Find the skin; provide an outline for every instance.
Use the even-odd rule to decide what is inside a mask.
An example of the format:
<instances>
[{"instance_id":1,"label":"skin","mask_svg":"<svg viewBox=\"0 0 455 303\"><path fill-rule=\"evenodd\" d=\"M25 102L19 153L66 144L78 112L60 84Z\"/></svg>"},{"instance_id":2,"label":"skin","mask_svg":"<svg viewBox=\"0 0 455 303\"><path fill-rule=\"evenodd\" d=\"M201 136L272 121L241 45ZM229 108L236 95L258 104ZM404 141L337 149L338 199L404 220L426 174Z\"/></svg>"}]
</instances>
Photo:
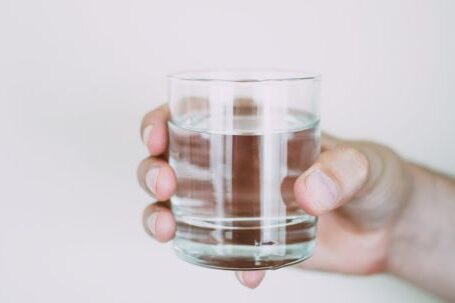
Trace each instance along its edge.
<instances>
[{"instance_id":1,"label":"skin","mask_svg":"<svg viewBox=\"0 0 455 303\"><path fill-rule=\"evenodd\" d=\"M297 266L301 268L357 275L369 275L377 273L388 273L398 276L449 300L455 300L455 293L451 288L455 283L455 229L451 228L455 216L455 180L405 161L389 148L370 142L341 140L327 135L322 135L322 152L317 161L295 181L294 190L296 200L307 213L319 216L317 236L318 241L313 257ZM139 184L159 202L151 204L144 210L143 220L145 231L159 242L166 242L172 239L175 233L175 220L169 208L169 200L176 188L175 174L166 161L168 140L167 123L170 113L165 105L147 113L142 122L141 134L150 156L141 162L138 169ZM256 288L263 279L266 271L236 272L237 279L248 288Z\"/></svg>"}]
</instances>

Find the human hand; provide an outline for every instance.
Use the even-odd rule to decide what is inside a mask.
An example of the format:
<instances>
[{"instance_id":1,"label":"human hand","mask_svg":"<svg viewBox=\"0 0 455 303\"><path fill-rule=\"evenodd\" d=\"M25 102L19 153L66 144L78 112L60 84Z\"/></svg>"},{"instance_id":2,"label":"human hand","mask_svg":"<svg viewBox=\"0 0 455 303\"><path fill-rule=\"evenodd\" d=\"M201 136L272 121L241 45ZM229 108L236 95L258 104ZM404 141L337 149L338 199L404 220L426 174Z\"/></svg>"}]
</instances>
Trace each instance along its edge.
<instances>
[{"instance_id":1,"label":"human hand","mask_svg":"<svg viewBox=\"0 0 455 303\"><path fill-rule=\"evenodd\" d=\"M328 136L323 136L321 141L322 145L322 152L317 161L295 181L294 190L296 200L307 213L319 216L316 248L313 257L297 266L305 268L352 274L370 274L386 271L390 235L393 231L393 226L409 198L412 183L404 162L390 149L373 143L344 141ZM144 212L144 226L148 234L162 243L173 239L175 231L175 220L169 208L169 200L176 188L176 179L173 171L166 161L168 141L167 123L169 116L168 107L164 105L147 114L142 121L141 134L151 156L142 161L138 169L139 184L158 201L148 206ZM257 287L264 277L264 271L237 272L237 276L241 283L250 288Z\"/></svg>"}]
</instances>

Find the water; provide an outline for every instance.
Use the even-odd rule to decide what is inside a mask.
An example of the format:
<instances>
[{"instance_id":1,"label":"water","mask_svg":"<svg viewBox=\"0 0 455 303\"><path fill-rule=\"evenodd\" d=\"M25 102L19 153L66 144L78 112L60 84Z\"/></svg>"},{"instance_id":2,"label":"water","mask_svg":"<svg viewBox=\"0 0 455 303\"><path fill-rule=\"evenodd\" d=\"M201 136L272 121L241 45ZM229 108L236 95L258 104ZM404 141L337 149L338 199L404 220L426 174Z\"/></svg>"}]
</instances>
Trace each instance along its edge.
<instances>
[{"instance_id":1,"label":"water","mask_svg":"<svg viewBox=\"0 0 455 303\"><path fill-rule=\"evenodd\" d=\"M268 116L267 123L253 115L238 115L229 123L228 131L216 129L221 123L202 115L192 115L170 124L170 164L174 168L178 182L177 190L172 199L172 206L177 222L177 230L174 245L175 250L180 257L192 263L213 268L245 270L275 268L300 262L311 255L314 245L317 218L304 213L296 204L293 193L293 184L297 177L314 162L319 152L319 139L318 120L306 113L292 112L280 117ZM199 131L209 127L215 131L209 132Z\"/></svg>"}]
</instances>

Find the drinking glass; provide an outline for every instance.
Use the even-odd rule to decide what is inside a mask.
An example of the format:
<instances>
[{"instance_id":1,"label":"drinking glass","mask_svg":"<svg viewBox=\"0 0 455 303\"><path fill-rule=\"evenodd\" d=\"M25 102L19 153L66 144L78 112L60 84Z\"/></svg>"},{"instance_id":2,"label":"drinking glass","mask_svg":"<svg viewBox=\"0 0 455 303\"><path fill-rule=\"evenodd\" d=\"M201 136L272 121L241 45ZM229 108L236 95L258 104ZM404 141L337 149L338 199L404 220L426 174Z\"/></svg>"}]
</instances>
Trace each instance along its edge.
<instances>
[{"instance_id":1,"label":"drinking glass","mask_svg":"<svg viewBox=\"0 0 455 303\"><path fill-rule=\"evenodd\" d=\"M314 247L317 218L304 212L295 201L293 187L295 181L317 158L320 148L319 142L320 136L318 107L320 78L316 75L292 71L202 71L177 73L169 76L170 139L169 150L169 162L175 172L177 180L177 189L170 202L178 225L173 245L178 256L191 263L212 268L235 270L273 269L300 262L311 256Z\"/></svg>"}]
</instances>

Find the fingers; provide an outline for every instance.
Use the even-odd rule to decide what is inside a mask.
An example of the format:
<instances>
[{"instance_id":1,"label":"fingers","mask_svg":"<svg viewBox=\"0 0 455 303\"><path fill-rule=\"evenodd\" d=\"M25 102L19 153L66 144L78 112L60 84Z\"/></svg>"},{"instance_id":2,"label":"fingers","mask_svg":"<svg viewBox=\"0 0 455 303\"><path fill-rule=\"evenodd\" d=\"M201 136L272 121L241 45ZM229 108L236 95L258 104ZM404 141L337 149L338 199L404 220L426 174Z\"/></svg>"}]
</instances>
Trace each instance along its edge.
<instances>
[{"instance_id":1,"label":"fingers","mask_svg":"<svg viewBox=\"0 0 455 303\"><path fill-rule=\"evenodd\" d=\"M162 201L170 199L176 188L176 178L174 172L170 166L164 160L152 157L149 157L141 162L138 168L137 174L139 183L143 189L157 199L157 200Z\"/></svg>"},{"instance_id":2,"label":"fingers","mask_svg":"<svg viewBox=\"0 0 455 303\"><path fill-rule=\"evenodd\" d=\"M147 148L152 156L156 156L165 153L167 149L168 141L168 135L167 122L169 119L170 114L167 105L161 105L161 106L146 114L143 119L141 126L141 131L142 139L144 144Z\"/></svg>"},{"instance_id":3,"label":"fingers","mask_svg":"<svg viewBox=\"0 0 455 303\"><path fill-rule=\"evenodd\" d=\"M137 174L139 183L144 190L160 201L167 201L165 202L158 202L150 205L144 210L143 217L143 226L147 233L161 242L166 242L173 238L176 230L176 222L170 210L168 201L176 189L176 180L175 175L171 167L163 160L156 157L167 152L168 136L167 122L169 118L169 111L167 105L163 105L144 115L141 127L141 133L143 141L152 156L142 161L138 167Z\"/></svg>"},{"instance_id":4,"label":"fingers","mask_svg":"<svg viewBox=\"0 0 455 303\"><path fill-rule=\"evenodd\" d=\"M365 155L356 149L350 147L340 146L322 153L317 162L298 178L294 184L294 192L296 200L303 209L310 214L315 215L320 215L334 209L339 207L351 198L363 185L367 181L369 167L369 163Z\"/></svg>"},{"instance_id":5,"label":"fingers","mask_svg":"<svg viewBox=\"0 0 455 303\"><path fill-rule=\"evenodd\" d=\"M236 272L235 274L240 283L245 286L251 289L258 287L260 283L261 283L265 276L265 271L261 270L257 270L259 271L254 271Z\"/></svg>"},{"instance_id":6,"label":"fingers","mask_svg":"<svg viewBox=\"0 0 455 303\"><path fill-rule=\"evenodd\" d=\"M169 208L169 202L168 201L164 202L158 202L150 205L146 207L143 213L143 225L146 232L151 236L160 242L167 242L173 238L176 230L176 223L174 218Z\"/></svg>"}]
</instances>

